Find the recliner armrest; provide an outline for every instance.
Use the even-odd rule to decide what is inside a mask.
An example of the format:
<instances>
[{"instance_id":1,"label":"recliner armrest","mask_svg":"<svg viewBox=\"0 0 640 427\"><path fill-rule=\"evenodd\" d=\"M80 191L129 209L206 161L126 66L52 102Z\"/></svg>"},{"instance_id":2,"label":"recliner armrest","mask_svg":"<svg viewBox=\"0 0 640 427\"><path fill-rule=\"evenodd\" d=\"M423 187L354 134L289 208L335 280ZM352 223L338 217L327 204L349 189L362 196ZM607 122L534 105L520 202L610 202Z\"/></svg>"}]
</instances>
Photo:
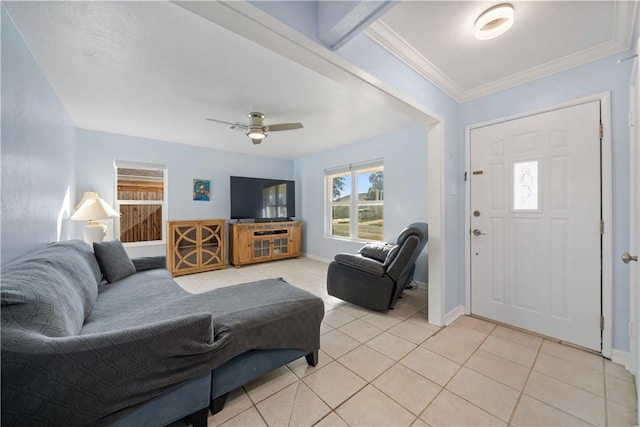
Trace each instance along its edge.
<instances>
[{"instance_id":1,"label":"recliner armrest","mask_svg":"<svg viewBox=\"0 0 640 427\"><path fill-rule=\"evenodd\" d=\"M346 266L380 277L384 275L385 271L385 267L384 264L373 259L364 257L358 254L341 253L336 255L334 259L336 263Z\"/></svg>"}]
</instances>

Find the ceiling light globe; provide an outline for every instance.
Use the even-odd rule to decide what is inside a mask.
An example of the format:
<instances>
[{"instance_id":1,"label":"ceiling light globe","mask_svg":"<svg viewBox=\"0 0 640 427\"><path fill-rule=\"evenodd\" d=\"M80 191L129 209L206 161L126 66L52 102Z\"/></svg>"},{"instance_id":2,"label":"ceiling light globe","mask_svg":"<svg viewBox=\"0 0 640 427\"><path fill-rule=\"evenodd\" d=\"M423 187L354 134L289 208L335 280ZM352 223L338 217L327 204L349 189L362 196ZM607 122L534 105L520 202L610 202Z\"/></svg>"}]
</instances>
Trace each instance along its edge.
<instances>
[{"instance_id":1,"label":"ceiling light globe","mask_svg":"<svg viewBox=\"0 0 640 427\"><path fill-rule=\"evenodd\" d=\"M252 139L263 139L268 135L260 128L256 129L249 129L246 134Z\"/></svg>"},{"instance_id":2,"label":"ceiling light globe","mask_svg":"<svg viewBox=\"0 0 640 427\"><path fill-rule=\"evenodd\" d=\"M512 4L499 4L483 12L478 18L475 23L475 37L480 40L488 40L497 37L510 29L514 22L514 10Z\"/></svg>"}]
</instances>

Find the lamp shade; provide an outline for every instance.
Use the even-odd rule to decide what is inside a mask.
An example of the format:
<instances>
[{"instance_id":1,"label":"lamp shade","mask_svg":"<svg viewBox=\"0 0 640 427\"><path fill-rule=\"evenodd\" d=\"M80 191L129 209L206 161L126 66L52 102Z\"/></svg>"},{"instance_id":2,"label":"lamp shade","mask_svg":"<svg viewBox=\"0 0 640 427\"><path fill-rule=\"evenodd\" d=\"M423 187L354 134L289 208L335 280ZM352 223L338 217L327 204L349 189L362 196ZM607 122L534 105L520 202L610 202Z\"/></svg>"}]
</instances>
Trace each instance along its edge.
<instances>
[{"instance_id":1,"label":"lamp shade","mask_svg":"<svg viewBox=\"0 0 640 427\"><path fill-rule=\"evenodd\" d=\"M85 192L81 201L78 206L76 212L69 219L76 221L106 219L120 217L120 214L114 210L111 206L98 196L98 194L94 192Z\"/></svg>"}]
</instances>

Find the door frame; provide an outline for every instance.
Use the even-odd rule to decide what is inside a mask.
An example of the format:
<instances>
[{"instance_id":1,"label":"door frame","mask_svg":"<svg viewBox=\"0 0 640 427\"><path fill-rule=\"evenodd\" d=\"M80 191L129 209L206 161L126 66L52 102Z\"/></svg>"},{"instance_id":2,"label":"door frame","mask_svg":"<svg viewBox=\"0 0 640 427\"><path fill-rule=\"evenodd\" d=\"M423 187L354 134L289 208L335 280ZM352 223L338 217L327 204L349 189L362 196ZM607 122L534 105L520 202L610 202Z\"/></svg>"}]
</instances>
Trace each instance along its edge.
<instances>
[{"instance_id":1,"label":"door frame","mask_svg":"<svg viewBox=\"0 0 640 427\"><path fill-rule=\"evenodd\" d=\"M612 155L611 132L611 92L602 92L551 106L465 126L465 169L467 176L465 184L465 314L471 314L471 259L470 255L471 241L470 237L471 223L471 192L469 175L470 165L470 138L471 130L531 116L599 100L601 104L601 119L603 130L601 149L602 179L602 191L601 195L602 211L602 218L605 224L602 239L602 290L601 301L604 326L602 333L602 355L611 359L612 351L612 278L613 257L612 240L613 236L612 229Z\"/></svg>"}]
</instances>

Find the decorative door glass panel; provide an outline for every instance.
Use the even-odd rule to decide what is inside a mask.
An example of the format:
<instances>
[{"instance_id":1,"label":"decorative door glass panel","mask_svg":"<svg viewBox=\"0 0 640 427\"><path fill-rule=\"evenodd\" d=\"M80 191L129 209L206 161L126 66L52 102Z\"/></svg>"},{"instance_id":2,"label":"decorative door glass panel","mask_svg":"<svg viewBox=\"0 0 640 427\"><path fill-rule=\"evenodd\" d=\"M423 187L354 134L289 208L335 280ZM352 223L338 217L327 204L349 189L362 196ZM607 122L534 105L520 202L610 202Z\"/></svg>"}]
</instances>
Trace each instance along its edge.
<instances>
[{"instance_id":1,"label":"decorative door glass panel","mask_svg":"<svg viewBox=\"0 0 640 427\"><path fill-rule=\"evenodd\" d=\"M513 209L517 211L534 211L539 210L539 180L538 167L539 163L536 159L532 161L518 162L513 162Z\"/></svg>"}]
</instances>

